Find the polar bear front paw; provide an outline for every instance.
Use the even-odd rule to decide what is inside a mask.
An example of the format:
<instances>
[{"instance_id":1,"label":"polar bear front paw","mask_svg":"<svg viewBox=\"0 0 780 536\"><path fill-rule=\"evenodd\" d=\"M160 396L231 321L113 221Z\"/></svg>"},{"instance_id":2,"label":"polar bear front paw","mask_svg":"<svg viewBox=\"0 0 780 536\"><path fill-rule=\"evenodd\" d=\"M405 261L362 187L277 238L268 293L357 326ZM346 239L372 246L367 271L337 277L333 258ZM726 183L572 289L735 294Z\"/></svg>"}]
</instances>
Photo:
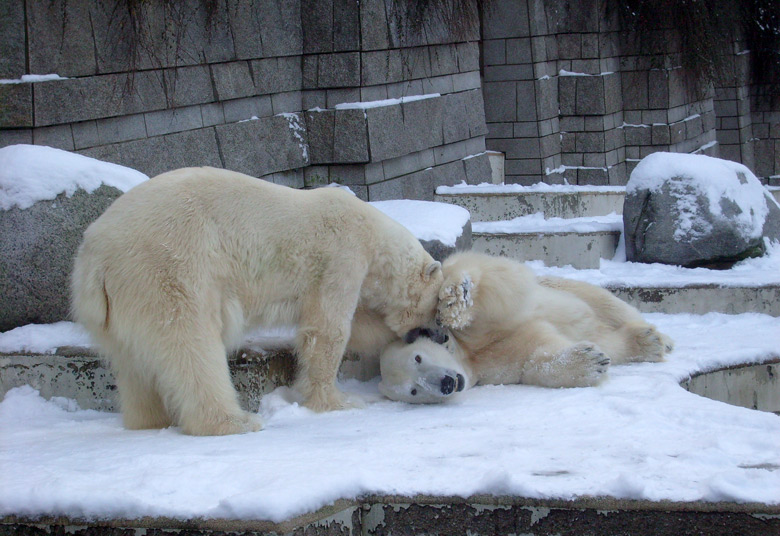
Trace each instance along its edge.
<instances>
[{"instance_id":1,"label":"polar bear front paw","mask_svg":"<svg viewBox=\"0 0 780 536\"><path fill-rule=\"evenodd\" d=\"M567 386L576 387L585 387L597 385L605 378L611 361L609 357L591 342L583 342L575 345L563 352L561 358L561 378L568 378Z\"/></svg>"},{"instance_id":2,"label":"polar bear front paw","mask_svg":"<svg viewBox=\"0 0 780 536\"><path fill-rule=\"evenodd\" d=\"M359 399L351 396L347 396L336 388L330 388L326 389L312 389L305 398L304 406L317 413L360 408L364 407L364 403Z\"/></svg>"},{"instance_id":3,"label":"polar bear front paw","mask_svg":"<svg viewBox=\"0 0 780 536\"><path fill-rule=\"evenodd\" d=\"M471 324L473 316L471 309L473 305L473 296L474 284L471 278L468 274L463 274L459 280L455 281L445 281L439 295L439 302L437 310L437 321L444 327L455 330L464 328Z\"/></svg>"}]
</instances>

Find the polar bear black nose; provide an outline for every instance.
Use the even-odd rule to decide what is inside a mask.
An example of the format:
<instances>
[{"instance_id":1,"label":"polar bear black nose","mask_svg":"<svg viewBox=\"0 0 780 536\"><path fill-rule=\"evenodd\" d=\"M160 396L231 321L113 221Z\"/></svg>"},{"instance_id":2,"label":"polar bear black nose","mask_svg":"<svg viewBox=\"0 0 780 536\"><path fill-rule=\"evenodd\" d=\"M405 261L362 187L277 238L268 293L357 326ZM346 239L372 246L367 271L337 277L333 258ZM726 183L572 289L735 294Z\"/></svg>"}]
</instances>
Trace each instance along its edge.
<instances>
[{"instance_id":1,"label":"polar bear black nose","mask_svg":"<svg viewBox=\"0 0 780 536\"><path fill-rule=\"evenodd\" d=\"M451 394L455 390L456 386L456 381L453 377L449 376L445 376L441 382L441 390L442 394L447 395Z\"/></svg>"}]
</instances>

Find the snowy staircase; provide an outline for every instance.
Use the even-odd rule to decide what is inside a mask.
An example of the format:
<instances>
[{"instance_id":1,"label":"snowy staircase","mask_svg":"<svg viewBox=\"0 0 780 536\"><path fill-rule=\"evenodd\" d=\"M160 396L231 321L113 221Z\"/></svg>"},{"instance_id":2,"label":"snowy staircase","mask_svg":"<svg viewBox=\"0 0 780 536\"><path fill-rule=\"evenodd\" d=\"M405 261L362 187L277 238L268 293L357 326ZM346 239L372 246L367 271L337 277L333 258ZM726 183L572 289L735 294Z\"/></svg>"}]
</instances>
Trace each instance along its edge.
<instances>
[{"instance_id":1,"label":"snowy staircase","mask_svg":"<svg viewBox=\"0 0 780 536\"><path fill-rule=\"evenodd\" d=\"M615 256L622 230L622 213L625 190L618 187L571 187L539 185L525 188L509 185L480 187L439 187L435 201L458 205L470 211L472 222L472 249L479 252L510 257L523 261L542 261L546 267L568 267L558 272L551 268L551 274L580 279L604 286L644 312L683 313L703 314L709 312L737 313L758 312L780 317L780 284L745 281L729 281L728 274L718 275L711 280L704 276L685 278L698 272L677 269L674 281L663 283L664 274L654 273L644 265L626 264L620 277L605 276L598 272L602 259L610 260ZM775 197L780 198L780 189L772 189Z\"/></svg>"}]
</instances>

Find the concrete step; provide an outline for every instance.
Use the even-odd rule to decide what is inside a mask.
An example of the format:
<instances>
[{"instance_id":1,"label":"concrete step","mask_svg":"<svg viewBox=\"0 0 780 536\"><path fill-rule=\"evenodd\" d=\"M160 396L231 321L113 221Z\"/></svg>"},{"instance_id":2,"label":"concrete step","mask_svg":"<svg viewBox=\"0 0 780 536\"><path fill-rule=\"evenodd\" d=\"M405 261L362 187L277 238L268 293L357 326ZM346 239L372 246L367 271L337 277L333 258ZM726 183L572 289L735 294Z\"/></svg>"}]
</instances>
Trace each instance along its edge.
<instances>
[{"instance_id":1,"label":"concrete step","mask_svg":"<svg viewBox=\"0 0 780 536\"><path fill-rule=\"evenodd\" d=\"M598 268L602 258L610 259L614 256L620 236L620 231L608 231L578 232L570 231L568 232L541 232L495 233L472 232L472 250L492 255L509 257L520 261L541 260L548 266L565 266L570 265L578 269Z\"/></svg>"},{"instance_id":2,"label":"concrete step","mask_svg":"<svg viewBox=\"0 0 780 536\"><path fill-rule=\"evenodd\" d=\"M507 221L485 222L476 222L472 224L472 250L488 254L504 256L521 261L541 260L548 266L565 266L570 265L578 269L597 268L601 258L612 259L616 250L622 228L622 217L616 214L579 218L548 218L538 214L523 216Z\"/></svg>"},{"instance_id":3,"label":"concrete step","mask_svg":"<svg viewBox=\"0 0 780 536\"><path fill-rule=\"evenodd\" d=\"M604 286L618 297L645 313L688 314L705 314L711 312L716 312L728 314L759 313L777 317L780 316L780 284L769 284L752 287L741 286L733 287L725 287L714 284L693 284L680 287L661 287L608 285Z\"/></svg>"},{"instance_id":4,"label":"concrete step","mask_svg":"<svg viewBox=\"0 0 780 536\"><path fill-rule=\"evenodd\" d=\"M622 215L625 187L581 187L542 185L523 187L516 185L498 185L486 187L472 186L439 187L434 200L460 206L470 211L472 222L502 221L532 214L541 213L547 218L568 218L602 216L613 213ZM780 203L780 187L769 187L770 192Z\"/></svg>"},{"instance_id":5,"label":"concrete step","mask_svg":"<svg viewBox=\"0 0 780 536\"><path fill-rule=\"evenodd\" d=\"M460 206L470 211L473 222L510 220L515 218L532 214L541 213L547 218L568 218L602 216L612 213L622 214L623 202L625 194L625 188L616 187L565 189L551 189L537 190L509 185L484 188L473 187L469 188L447 187L439 187L434 200Z\"/></svg>"}]
</instances>

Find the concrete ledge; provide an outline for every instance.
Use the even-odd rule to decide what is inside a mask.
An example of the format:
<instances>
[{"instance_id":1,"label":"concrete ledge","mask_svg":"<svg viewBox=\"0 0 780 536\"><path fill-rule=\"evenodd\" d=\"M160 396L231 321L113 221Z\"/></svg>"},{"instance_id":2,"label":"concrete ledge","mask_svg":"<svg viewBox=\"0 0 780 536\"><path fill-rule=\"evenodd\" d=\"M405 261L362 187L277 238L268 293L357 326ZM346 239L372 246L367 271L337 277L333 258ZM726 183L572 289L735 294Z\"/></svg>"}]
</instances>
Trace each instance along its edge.
<instances>
[{"instance_id":1,"label":"concrete ledge","mask_svg":"<svg viewBox=\"0 0 780 536\"><path fill-rule=\"evenodd\" d=\"M681 383L682 387L695 394L730 404L757 410L772 412L780 415L780 358L773 361L759 364L738 366L697 374ZM780 466L773 466L773 469L780 469Z\"/></svg>"},{"instance_id":2,"label":"concrete ledge","mask_svg":"<svg viewBox=\"0 0 780 536\"><path fill-rule=\"evenodd\" d=\"M541 260L548 266L563 266L570 265L578 269L599 268L600 258L610 258L614 255L620 235L620 231L600 231L585 233L568 232L552 233L518 233L508 234L472 233L473 251L494 255L509 257L520 261Z\"/></svg>"},{"instance_id":3,"label":"concrete ledge","mask_svg":"<svg viewBox=\"0 0 780 536\"><path fill-rule=\"evenodd\" d=\"M501 221L542 212L546 218L558 217L567 218L603 216L611 213L622 214L624 193L620 191L607 191L586 190L574 192L556 192L552 191L500 193L437 194L434 200L458 205L469 210L474 221Z\"/></svg>"},{"instance_id":4,"label":"concrete ledge","mask_svg":"<svg viewBox=\"0 0 780 536\"><path fill-rule=\"evenodd\" d=\"M617 534L629 536L658 536L692 534L705 534L709 536L758 535L773 534L780 530L780 507L754 503L655 502L622 500L602 497L580 499L572 501L527 499L522 497L471 496L467 498L440 496L367 496L354 500L340 500L323 509L278 523L262 520L140 518L132 520L117 519L96 521L62 517L39 517L6 516L0 519L0 536L83 534L94 536L122 536L131 531L150 530L159 535L197 536L215 533L251 534L255 536L305 534L309 536L329 535L364 536L395 534L464 535L526 534L532 536L571 534Z\"/></svg>"},{"instance_id":5,"label":"concrete ledge","mask_svg":"<svg viewBox=\"0 0 780 536\"><path fill-rule=\"evenodd\" d=\"M740 314L749 312L780 316L780 285L771 285L752 287L722 287L715 285L702 284L682 287L667 287L655 288L612 286L606 287L619 298L636 307L642 312L649 313L656 312L670 314L686 313L703 314L710 312L717 312L729 314Z\"/></svg>"}]
</instances>

